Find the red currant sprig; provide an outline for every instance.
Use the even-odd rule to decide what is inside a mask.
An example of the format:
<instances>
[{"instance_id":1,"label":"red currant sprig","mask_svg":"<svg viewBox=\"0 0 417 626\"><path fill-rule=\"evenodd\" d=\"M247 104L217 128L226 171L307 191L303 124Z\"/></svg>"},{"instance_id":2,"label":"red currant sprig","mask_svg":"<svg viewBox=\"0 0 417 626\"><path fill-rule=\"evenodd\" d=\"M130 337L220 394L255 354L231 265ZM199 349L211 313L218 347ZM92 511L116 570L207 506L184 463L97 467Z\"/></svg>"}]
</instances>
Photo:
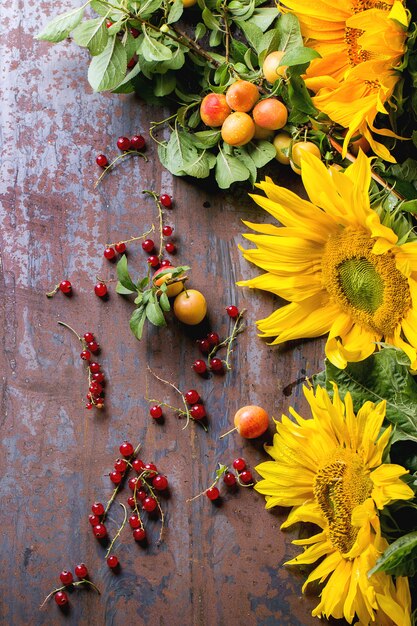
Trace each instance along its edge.
<instances>
[{"instance_id":1,"label":"red currant sprig","mask_svg":"<svg viewBox=\"0 0 417 626\"><path fill-rule=\"evenodd\" d=\"M239 311L235 305L226 308L229 317L233 320L233 326L231 332L222 342L217 332L210 332L205 338L197 340L197 344L200 350L203 354L207 354L207 364L203 359L199 359L194 362L192 366L195 372L201 375L205 375L208 370L217 374L221 374L225 370L229 371L232 369L230 359L233 349L233 345L237 338L237 336L245 330L245 323L242 321L245 310ZM226 348L226 355L224 359L220 359L216 355L221 348Z\"/></svg>"},{"instance_id":2,"label":"red currant sprig","mask_svg":"<svg viewBox=\"0 0 417 626\"><path fill-rule=\"evenodd\" d=\"M215 473L215 479L209 487L195 496L186 500L187 502L191 502L204 495L211 501L218 501L220 497L220 491L217 485L221 478L227 487L231 488L237 485L244 487L250 487L254 485L251 471L247 469L245 459L239 458L233 461L232 470L228 468L228 466L220 464Z\"/></svg>"},{"instance_id":3,"label":"red currant sprig","mask_svg":"<svg viewBox=\"0 0 417 626\"><path fill-rule=\"evenodd\" d=\"M116 164L128 157L137 156L141 157L146 161L148 160L146 156L142 151L146 146L146 141L142 135L138 134L130 138L123 136L119 137L117 141L117 146L122 152L109 163L107 156L103 154L99 154L96 158L96 163L103 168L103 171L95 183L94 188L96 188L109 171L113 169Z\"/></svg>"},{"instance_id":4,"label":"red currant sprig","mask_svg":"<svg viewBox=\"0 0 417 626\"><path fill-rule=\"evenodd\" d=\"M87 585L93 588L99 595L100 592L97 586L87 578L88 572L86 565L82 563L75 567L75 573L81 579L74 582L72 571L64 570L60 573L59 577L63 585L51 591L46 597L40 606L41 609L51 597L54 596L55 601L58 606L63 607L69 603L69 599L66 591L68 588L77 589Z\"/></svg>"},{"instance_id":5,"label":"red currant sprig","mask_svg":"<svg viewBox=\"0 0 417 626\"><path fill-rule=\"evenodd\" d=\"M160 263L162 259L164 237L168 237L172 235L173 230L172 226L164 225L164 209L172 209L172 198L167 194L158 195L154 190L143 190L142 193L147 194L152 197L158 210L159 232L159 251L158 255L152 255L148 260L151 266L156 268ZM153 252L155 245L151 239L143 242L142 246L145 251L149 253ZM166 242L165 249L168 253L173 254L176 252L176 245L172 242Z\"/></svg>"},{"instance_id":6,"label":"red currant sprig","mask_svg":"<svg viewBox=\"0 0 417 626\"><path fill-rule=\"evenodd\" d=\"M124 254L127 248L127 244L147 238L151 232L154 232L155 228L153 224L152 227L146 232L139 236L133 236L128 239L108 244L107 243L103 254L106 259L111 260L115 259L117 254Z\"/></svg>"},{"instance_id":7,"label":"red currant sprig","mask_svg":"<svg viewBox=\"0 0 417 626\"><path fill-rule=\"evenodd\" d=\"M70 281L68 280L62 280L61 282L56 285L55 286L51 291L46 293L47 298L51 298L60 290L63 294L68 296L72 294L72 285Z\"/></svg>"}]
</instances>

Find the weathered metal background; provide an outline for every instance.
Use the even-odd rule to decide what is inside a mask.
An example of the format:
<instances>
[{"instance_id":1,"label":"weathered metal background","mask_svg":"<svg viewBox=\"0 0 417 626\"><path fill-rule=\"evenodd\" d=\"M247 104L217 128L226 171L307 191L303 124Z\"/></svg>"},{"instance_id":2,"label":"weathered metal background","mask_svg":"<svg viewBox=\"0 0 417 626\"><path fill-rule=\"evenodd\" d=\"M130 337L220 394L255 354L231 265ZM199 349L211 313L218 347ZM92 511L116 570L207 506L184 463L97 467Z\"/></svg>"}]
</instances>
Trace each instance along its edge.
<instances>
[{"instance_id":1,"label":"weathered metal background","mask_svg":"<svg viewBox=\"0 0 417 626\"><path fill-rule=\"evenodd\" d=\"M234 281L257 272L238 253L243 219L264 220L265 216L248 197L245 189L221 194L212 186L173 178L158 163L155 144L148 140L148 163L136 158L122 164L95 190L92 186L99 173L94 156L103 151L110 157L117 155L116 137L147 131L151 120L164 117L165 111L150 110L135 97L93 94L86 80L88 55L68 41L54 46L32 39L47 19L75 3L4 0L1 4L1 119L2 135L0 301L2 335L1 366L2 393L1 416L1 623L13 625L89 624L93 626L153 625L210 626L309 626L318 622L309 615L317 599L301 597L302 574L281 567L297 550L289 543L296 533L280 533L279 526L286 512L265 512L263 498L248 488L226 496L221 507L214 507L205 497L189 504L185 500L208 486L218 462L226 464L243 454L252 468L266 457L262 441L245 441L235 434L219 441L238 407L249 403L260 404L277 417L292 404L302 411L301 385L291 383L320 369L323 348L318 341L292 345L286 350L271 349L257 337L254 321L270 312L278 304L269 295L238 290ZM156 219L154 204L140 193L145 188L172 194L176 204L168 220L174 225L179 261L192 265L191 284L206 294L211 328L224 335L229 325L223 308L231 303L247 308L248 330L240 336L233 358L234 370L223 377L199 378L190 368L198 353L194 339L172 318L167 329L148 328L141 344L131 336L128 325L132 304L114 293L104 302L92 293L96 275L109 279L116 271L102 256L104 244L144 232ZM150 526L152 541L146 550L135 544L127 527L116 550L123 567L116 576L104 564L104 551L92 535L88 520L91 502L108 499L112 490L108 475L124 438L142 444L142 457L157 464L170 479L170 497L166 500L167 530L163 545L156 547L157 523ZM205 400L210 425L208 435L193 422L186 431L176 416L168 413L162 426L151 421L145 399L147 363L161 376L177 383L181 389L196 388ZM70 333L56 324L61 319L82 332L93 331L103 348L99 358L108 379L105 411L85 411L86 375L79 357L80 345ZM62 613L53 601L39 611L41 600L59 583L58 572L84 560L102 595L82 590L71 595L69 612ZM75 292L70 299L59 293L50 301L44 293L63 278L71 279ZM129 263L142 273L146 257L139 244L129 246ZM170 391L154 380L149 380L150 396L176 402ZM300 185L294 174L277 166L273 176L288 186ZM122 516L116 505L107 524L112 533Z\"/></svg>"}]
</instances>

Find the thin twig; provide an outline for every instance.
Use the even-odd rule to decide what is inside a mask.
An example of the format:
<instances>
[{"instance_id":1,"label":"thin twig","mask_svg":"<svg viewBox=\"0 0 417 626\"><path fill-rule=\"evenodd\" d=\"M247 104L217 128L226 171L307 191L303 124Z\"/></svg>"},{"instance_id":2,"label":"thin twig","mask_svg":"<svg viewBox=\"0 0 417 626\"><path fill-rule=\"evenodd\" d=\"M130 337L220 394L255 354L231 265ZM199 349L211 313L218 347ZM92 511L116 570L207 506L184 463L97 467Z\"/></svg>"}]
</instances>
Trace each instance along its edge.
<instances>
[{"instance_id":1,"label":"thin twig","mask_svg":"<svg viewBox=\"0 0 417 626\"><path fill-rule=\"evenodd\" d=\"M146 232L139 236L133 236L129 239L125 240L121 240L117 242L106 244L106 247L112 247L120 243L124 243L125 244L142 239L145 239L151 233L155 231L155 227L153 223L152 227Z\"/></svg>"},{"instance_id":2,"label":"thin twig","mask_svg":"<svg viewBox=\"0 0 417 626\"><path fill-rule=\"evenodd\" d=\"M112 549L115 542L120 535L126 523L127 519L127 510L124 504L123 503L119 503L122 508L123 508L124 512L124 517L123 521L114 537L109 546L106 552L105 557L106 558L108 557Z\"/></svg>"}]
</instances>

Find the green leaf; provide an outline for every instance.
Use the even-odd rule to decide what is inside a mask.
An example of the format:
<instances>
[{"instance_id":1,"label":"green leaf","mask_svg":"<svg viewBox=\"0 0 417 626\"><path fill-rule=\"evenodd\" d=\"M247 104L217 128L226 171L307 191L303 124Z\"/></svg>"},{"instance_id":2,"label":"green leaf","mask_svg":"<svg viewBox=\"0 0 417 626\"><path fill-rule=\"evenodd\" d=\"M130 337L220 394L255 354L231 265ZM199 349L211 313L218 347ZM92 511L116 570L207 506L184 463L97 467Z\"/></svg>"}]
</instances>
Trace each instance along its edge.
<instances>
[{"instance_id":1,"label":"green leaf","mask_svg":"<svg viewBox=\"0 0 417 626\"><path fill-rule=\"evenodd\" d=\"M135 299L134 302L138 306L142 304L143 300L143 293L140 292Z\"/></svg>"},{"instance_id":2,"label":"green leaf","mask_svg":"<svg viewBox=\"0 0 417 626\"><path fill-rule=\"evenodd\" d=\"M300 75L290 75L288 86L288 97L292 108L299 112L302 112L308 115L316 115L317 111L313 104L304 82Z\"/></svg>"},{"instance_id":3,"label":"green leaf","mask_svg":"<svg viewBox=\"0 0 417 626\"><path fill-rule=\"evenodd\" d=\"M257 174L257 169L253 160L250 156L247 151L246 146L236 147L234 150L234 155L246 166L250 173L249 180L252 185L256 182Z\"/></svg>"},{"instance_id":4,"label":"green leaf","mask_svg":"<svg viewBox=\"0 0 417 626\"><path fill-rule=\"evenodd\" d=\"M259 65L261 66L266 56L271 52L279 49L279 45L281 37L278 29L274 28L264 33L258 45Z\"/></svg>"},{"instance_id":5,"label":"green leaf","mask_svg":"<svg viewBox=\"0 0 417 626\"><path fill-rule=\"evenodd\" d=\"M382 555L377 561L375 566L368 572L368 577L377 572L383 571L390 575L401 576L413 576L417 571L417 530L401 537L388 546Z\"/></svg>"},{"instance_id":6,"label":"green leaf","mask_svg":"<svg viewBox=\"0 0 417 626\"><path fill-rule=\"evenodd\" d=\"M219 46L222 42L223 37L222 32L220 28L218 28L211 31L209 39L209 46L211 47L215 47ZM206 65L206 61L202 60L201 63L204 67Z\"/></svg>"},{"instance_id":7,"label":"green leaf","mask_svg":"<svg viewBox=\"0 0 417 626\"><path fill-rule=\"evenodd\" d=\"M217 481L218 480L228 471L228 467L225 465L219 463L219 466L215 473L216 477Z\"/></svg>"},{"instance_id":8,"label":"green leaf","mask_svg":"<svg viewBox=\"0 0 417 626\"><path fill-rule=\"evenodd\" d=\"M409 372L409 361L402 351L392 347L386 347L362 361L357 363L349 363L344 370L338 369L327 360L325 362L325 373L313 378L314 386L323 383L331 395L332 391L331 381L338 385L342 398L347 392L351 393L355 412L368 400L377 403L384 399L387 401L386 418L395 427L394 440L409 439L417 442L417 383Z\"/></svg>"},{"instance_id":9,"label":"green leaf","mask_svg":"<svg viewBox=\"0 0 417 626\"><path fill-rule=\"evenodd\" d=\"M166 325L166 321L162 310L158 303L153 300L147 304L146 309L146 317L153 325L158 326L162 326Z\"/></svg>"},{"instance_id":10,"label":"green leaf","mask_svg":"<svg viewBox=\"0 0 417 626\"><path fill-rule=\"evenodd\" d=\"M166 61L172 59L172 50L154 38L150 36L146 30L145 25L142 28L144 35L140 48L140 52L146 60L151 61Z\"/></svg>"},{"instance_id":11,"label":"green leaf","mask_svg":"<svg viewBox=\"0 0 417 626\"><path fill-rule=\"evenodd\" d=\"M162 0L144 0L140 5L138 13L142 19L149 17L160 8L162 4Z\"/></svg>"},{"instance_id":12,"label":"green leaf","mask_svg":"<svg viewBox=\"0 0 417 626\"><path fill-rule=\"evenodd\" d=\"M217 156L216 163L215 176L217 183L221 189L226 189L230 187L232 183L239 181L243 181L248 179L250 175L250 172L246 166L236 157L227 154L219 147L219 153Z\"/></svg>"},{"instance_id":13,"label":"green leaf","mask_svg":"<svg viewBox=\"0 0 417 626\"><path fill-rule=\"evenodd\" d=\"M128 270L128 266L127 259L126 255L122 255L122 256L117 264L117 273L118 279L122 286L131 291L132 293L137 291L136 285L134 283L131 278Z\"/></svg>"},{"instance_id":14,"label":"green leaf","mask_svg":"<svg viewBox=\"0 0 417 626\"><path fill-rule=\"evenodd\" d=\"M50 21L35 37L37 40L43 40L55 43L62 41L69 36L70 32L75 29L81 21L84 13L84 6L73 10L64 14L59 15Z\"/></svg>"},{"instance_id":15,"label":"green leaf","mask_svg":"<svg viewBox=\"0 0 417 626\"><path fill-rule=\"evenodd\" d=\"M91 0L90 5L93 10L97 13L102 16L107 16L109 13L109 9L105 2L101 0Z\"/></svg>"},{"instance_id":16,"label":"green leaf","mask_svg":"<svg viewBox=\"0 0 417 626\"><path fill-rule=\"evenodd\" d=\"M126 75L122 81L114 88L112 89L112 93L132 93L134 90L134 86L129 82L141 72L141 68L138 62Z\"/></svg>"},{"instance_id":17,"label":"green leaf","mask_svg":"<svg viewBox=\"0 0 417 626\"><path fill-rule=\"evenodd\" d=\"M250 19L251 23L260 28L262 32L265 32L279 15L277 8L273 8L263 7L254 11Z\"/></svg>"},{"instance_id":18,"label":"green leaf","mask_svg":"<svg viewBox=\"0 0 417 626\"><path fill-rule=\"evenodd\" d=\"M202 12L202 18L204 22L205 25L211 30L217 31L220 30L220 23L219 21L207 7L205 7Z\"/></svg>"},{"instance_id":19,"label":"green leaf","mask_svg":"<svg viewBox=\"0 0 417 626\"><path fill-rule=\"evenodd\" d=\"M170 305L168 297L166 293L162 293L159 299L159 303L162 310L166 312L170 311Z\"/></svg>"},{"instance_id":20,"label":"green leaf","mask_svg":"<svg viewBox=\"0 0 417 626\"><path fill-rule=\"evenodd\" d=\"M213 129L211 130L199 131L194 133L191 137L194 144L197 148L204 149L213 147L217 144L221 137L221 132L217 130Z\"/></svg>"},{"instance_id":21,"label":"green leaf","mask_svg":"<svg viewBox=\"0 0 417 626\"><path fill-rule=\"evenodd\" d=\"M123 286L121 282L119 281L116 286L116 293L123 295L129 295L136 292Z\"/></svg>"},{"instance_id":22,"label":"green leaf","mask_svg":"<svg viewBox=\"0 0 417 626\"><path fill-rule=\"evenodd\" d=\"M207 29L204 23L200 22L199 22L196 27L195 32L195 38L197 41L201 39L206 34L207 30Z\"/></svg>"},{"instance_id":23,"label":"green leaf","mask_svg":"<svg viewBox=\"0 0 417 626\"><path fill-rule=\"evenodd\" d=\"M176 77L174 72L169 72L166 74L156 74L154 78L154 92L156 96L161 97L168 95L174 91L176 84Z\"/></svg>"},{"instance_id":24,"label":"green leaf","mask_svg":"<svg viewBox=\"0 0 417 626\"><path fill-rule=\"evenodd\" d=\"M216 162L216 156L210 152L205 151L199 153L195 161L184 166L185 173L196 178L204 178L208 177L211 169L215 166Z\"/></svg>"},{"instance_id":25,"label":"green leaf","mask_svg":"<svg viewBox=\"0 0 417 626\"><path fill-rule=\"evenodd\" d=\"M280 15L276 28L280 36L280 40L278 50L285 50L303 46L303 42L301 34L299 22L296 16L289 13Z\"/></svg>"},{"instance_id":26,"label":"green leaf","mask_svg":"<svg viewBox=\"0 0 417 626\"><path fill-rule=\"evenodd\" d=\"M182 0L174 0L173 4L171 6L168 14L167 23L169 24L177 22L181 17L183 13L184 7Z\"/></svg>"},{"instance_id":27,"label":"green leaf","mask_svg":"<svg viewBox=\"0 0 417 626\"><path fill-rule=\"evenodd\" d=\"M150 281L150 278L147 276L138 281L136 289L139 291L143 291L148 285Z\"/></svg>"},{"instance_id":28,"label":"green leaf","mask_svg":"<svg viewBox=\"0 0 417 626\"><path fill-rule=\"evenodd\" d=\"M127 59L126 52L122 44L118 38L114 37L109 39L105 48L101 54L94 56L90 64L88 72L88 80L93 89L98 92L115 88L124 79L127 67Z\"/></svg>"},{"instance_id":29,"label":"green leaf","mask_svg":"<svg viewBox=\"0 0 417 626\"><path fill-rule=\"evenodd\" d=\"M101 53L105 48L107 44L109 36L108 35L108 30L106 26L106 17L100 17L95 19L84 22L78 25L75 29L72 36L74 40L79 46L88 48L92 56L95 56Z\"/></svg>"},{"instance_id":30,"label":"green leaf","mask_svg":"<svg viewBox=\"0 0 417 626\"><path fill-rule=\"evenodd\" d=\"M417 214L417 199L413 199L415 200L410 200L402 203L400 207L402 211L405 211L413 214Z\"/></svg>"},{"instance_id":31,"label":"green leaf","mask_svg":"<svg viewBox=\"0 0 417 626\"><path fill-rule=\"evenodd\" d=\"M283 66L290 66L301 65L305 63L308 63L315 58L321 57L317 51L307 47L296 47L289 50L285 53L280 62Z\"/></svg>"},{"instance_id":32,"label":"green leaf","mask_svg":"<svg viewBox=\"0 0 417 626\"><path fill-rule=\"evenodd\" d=\"M255 51L260 52L259 47L263 37L263 33L261 28L250 22L239 22L239 27L243 32L248 42L252 47Z\"/></svg>"},{"instance_id":33,"label":"green leaf","mask_svg":"<svg viewBox=\"0 0 417 626\"><path fill-rule=\"evenodd\" d=\"M188 165L192 165L198 158L198 152L192 141L191 137L188 133L179 130L175 128L172 133L169 141L167 145L167 160L169 164L168 169L174 174L177 172L183 172L185 167Z\"/></svg>"},{"instance_id":34,"label":"green leaf","mask_svg":"<svg viewBox=\"0 0 417 626\"><path fill-rule=\"evenodd\" d=\"M272 143L265 140L260 140L255 142L250 142L246 147L249 155L254 162L257 168L262 168L269 162L275 158L276 154L276 150Z\"/></svg>"},{"instance_id":35,"label":"green leaf","mask_svg":"<svg viewBox=\"0 0 417 626\"><path fill-rule=\"evenodd\" d=\"M143 331L144 323L146 319L146 312L143 306L135 309L131 317L129 322L130 328L132 332L139 341L142 336Z\"/></svg>"}]
</instances>

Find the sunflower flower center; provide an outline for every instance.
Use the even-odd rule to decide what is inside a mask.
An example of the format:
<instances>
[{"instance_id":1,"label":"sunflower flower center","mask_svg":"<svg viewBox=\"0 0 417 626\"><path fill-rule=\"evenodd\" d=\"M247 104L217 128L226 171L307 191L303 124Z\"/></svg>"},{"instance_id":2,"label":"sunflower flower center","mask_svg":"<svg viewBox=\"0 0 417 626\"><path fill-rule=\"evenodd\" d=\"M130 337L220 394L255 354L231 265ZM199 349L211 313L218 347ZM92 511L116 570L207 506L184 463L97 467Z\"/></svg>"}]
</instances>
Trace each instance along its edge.
<instances>
[{"instance_id":1,"label":"sunflower flower center","mask_svg":"<svg viewBox=\"0 0 417 626\"><path fill-rule=\"evenodd\" d=\"M346 228L343 232L332 236L327 241L322 262L322 272L323 284L334 301L338 303L344 311L348 313L355 322L382 337L392 337L395 330L406 316L411 306L411 297L407 278L397 269L394 254L390 251L377 256L371 252L375 241L364 231Z\"/></svg>"},{"instance_id":2,"label":"sunflower flower center","mask_svg":"<svg viewBox=\"0 0 417 626\"><path fill-rule=\"evenodd\" d=\"M357 65L370 59L372 55L367 51L361 48L358 42L359 37L365 32L363 30L349 27L345 27L345 41L347 45L347 52L350 65L353 67Z\"/></svg>"},{"instance_id":3,"label":"sunflower flower center","mask_svg":"<svg viewBox=\"0 0 417 626\"><path fill-rule=\"evenodd\" d=\"M357 453L340 447L335 453L316 473L314 484L314 496L329 526L329 538L333 546L343 554L348 553L355 542L359 529L351 524L352 513L355 507L361 504L370 496L372 489L372 483L366 471L362 460Z\"/></svg>"},{"instance_id":4,"label":"sunflower flower center","mask_svg":"<svg viewBox=\"0 0 417 626\"><path fill-rule=\"evenodd\" d=\"M353 13L359 13L369 9L378 9L388 11L392 8L391 5L385 2L377 0L353 0L352 5L352 9Z\"/></svg>"}]
</instances>

